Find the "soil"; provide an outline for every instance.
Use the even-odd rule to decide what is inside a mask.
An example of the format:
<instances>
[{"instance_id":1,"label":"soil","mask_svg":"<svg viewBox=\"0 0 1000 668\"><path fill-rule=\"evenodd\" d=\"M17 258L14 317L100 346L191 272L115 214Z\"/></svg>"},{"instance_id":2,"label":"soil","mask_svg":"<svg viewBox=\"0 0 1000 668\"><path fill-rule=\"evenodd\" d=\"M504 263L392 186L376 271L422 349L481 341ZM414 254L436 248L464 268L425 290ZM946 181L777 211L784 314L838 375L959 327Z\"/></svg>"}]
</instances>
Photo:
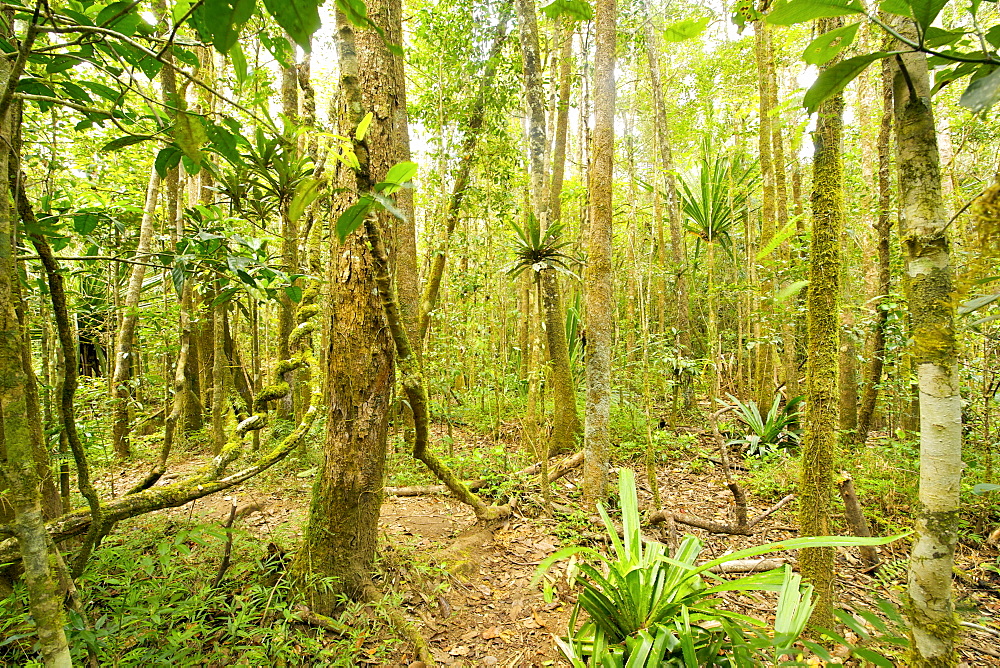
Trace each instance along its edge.
<instances>
[{"instance_id":1,"label":"soil","mask_svg":"<svg viewBox=\"0 0 1000 668\"><path fill-rule=\"evenodd\" d=\"M603 526L597 516L574 521L540 518L538 507L522 503L512 517L490 530L476 525L472 510L445 495L387 498L382 506L381 526L384 533L379 584L403 594L404 609L429 642L436 662L448 666L505 666L511 668L566 665L552 639L565 633L575 597L559 565L550 571L551 598L547 603L541 585L530 582L541 561L561 547L586 541L602 549ZM266 493L256 492L252 481L229 494L212 496L166 512L223 524L236 504L239 525L262 541L273 542L287 550L294 549L306 517L313 472L302 472ZM719 466L705 461L690 467L693 455L661 467L657 475L664 507L721 522L731 521L732 499ZM878 597L898 603L905 584L906 547L902 542L879 549L885 567L879 577L863 572L860 560L850 549L837 550L839 606L848 609L875 611ZM967 575L955 581L959 608L964 619L996 629L1000 611L1000 577L979 567L982 562L996 561L996 553L979 552L959 547L957 568ZM794 502L760 522L751 536L711 535L702 530L678 525L679 532L696 534L705 541L706 559L739 549L797 536ZM960 652L967 667L1000 666L1000 644L995 637L969 627ZM773 621L774 601L759 593L727 596L733 610ZM553 499L560 508L575 508L581 472L575 471L555 483ZM640 466L636 466L641 508L652 506L650 488ZM391 666L420 668L406 644ZM770 507L775 500L748 499L750 518ZM114 486L126 489L142 472L120 472ZM173 467L171 477L199 467L200 462L193 459ZM666 536L651 532L648 537L666 541ZM782 557L794 563L794 554L777 554ZM847 629L844 636L853 641L857 638Z\"/></svg>"}]
</instances>

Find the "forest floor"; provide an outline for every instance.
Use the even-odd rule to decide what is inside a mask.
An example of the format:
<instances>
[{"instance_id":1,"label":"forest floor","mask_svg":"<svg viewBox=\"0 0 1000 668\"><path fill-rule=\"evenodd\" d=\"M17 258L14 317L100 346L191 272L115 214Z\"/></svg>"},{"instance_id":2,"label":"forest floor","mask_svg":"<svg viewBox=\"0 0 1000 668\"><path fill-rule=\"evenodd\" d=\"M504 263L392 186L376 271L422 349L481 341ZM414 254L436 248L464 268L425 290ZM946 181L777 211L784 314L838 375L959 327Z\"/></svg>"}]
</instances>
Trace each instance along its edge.
<instances>
[{"instance_id":1,"label":"forest floor","mask_svg":"<svg viewBox=\"0 0 1000 668\"><path fill-rule=\"evenodd\" d=\"M540 518L537 503L523 503L509 519L488 530L476 525L472 510L446 495L387 497L381 511L380 585L402 597L403 608L429 642L436 661L441 665L526 667L565 665L553 642L553 636L564 636L575 597L559 565L550 571L551 601L545 601L541 585L530 582L541 561L563 546L585 543L598 545L605 531L598 517L577 512L557 512L555 518ZM282 476L263 486L252 482L225 494L206 498L166 512L179 519L224 524L236 504L238 526L260 541L290 552L297 546L306 518L315 469ZM694 447L687 454L661 464L657 473L664 508L720 522L731 521L732 496L725 486L721 468L703 458ZM839 606L846 610L877 611L876 599L887 599L898 606L906 575L905 566L908 546L902 541L879 549L884 566L878 576L865 573L853 550L837 550ZM705 542L707 559L736 550L797 536L794 501L758 523L751 536L718 535L678 525L679 532L696 534ZM964 620L996 628L1000 619L1000 577L988 572L985 580L966 576L955 580L959 608ZM966 666L1000 666L1000 643L997 638L966 627L961 653ZM773 622L774 600L750 591L725 597L733 610ZM561 510L579 509L580 470L575 470L553 484L553 499ZM984 555L959 545L957 568L967 574L984 560L996 560L996 551ZM361 665L420 666L405 643L392 662L359 659ZM651 507L652 497L643 465L636 465L640 507ZM771 506L775 499L756 499L748 493L748 514L752 517ZM453 434L457 449L478 443L483 437L458 431ZM104 487L115 474L117 487L125 488L134 472L105 472ZM200 458L192 457L173 468L172 478L200 465ZM794 562L794 554L771 554ZM853 642L858 638L848 629L844 637ZM697 435L705 446L708 450L708 435ZM648 537L661 540L666 538L651 532Z\"/></svg>"}]
</instances>

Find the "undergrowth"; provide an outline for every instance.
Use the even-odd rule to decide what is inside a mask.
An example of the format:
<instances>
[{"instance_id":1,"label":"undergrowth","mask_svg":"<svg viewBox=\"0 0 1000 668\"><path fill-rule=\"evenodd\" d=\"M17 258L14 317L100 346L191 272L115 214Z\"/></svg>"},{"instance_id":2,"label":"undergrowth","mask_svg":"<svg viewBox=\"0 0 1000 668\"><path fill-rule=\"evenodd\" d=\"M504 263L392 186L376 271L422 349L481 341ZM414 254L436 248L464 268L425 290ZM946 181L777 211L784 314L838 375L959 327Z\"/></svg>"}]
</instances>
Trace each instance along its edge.
<instances>
[{"instance_id":1,"label":"undergrowth","mask_svg":"<svg viewBox=\"0 0 1000 668\"><path fill-rule=\"evenodd\" d=\"M129 531L118 531L98 550L78 584L86 619L71 611L66 629L75 664L86 665L90 650L101 666L226 666L354 666L361 659L380 664L390 656L394 647L380 623L362 614L360 605L344 601L338 620L344 627L339 636L297 622L294 592L282 573L270 569L261 545L246 533L233 529L233 561L216 588L211 585L217 576L226 538L224 529L205 525L185 526L159 519ZM24 587L18 584L13 593L0 601L0 665L39 665L33 623L28 613Z\"/></svg>"}]
</instances>

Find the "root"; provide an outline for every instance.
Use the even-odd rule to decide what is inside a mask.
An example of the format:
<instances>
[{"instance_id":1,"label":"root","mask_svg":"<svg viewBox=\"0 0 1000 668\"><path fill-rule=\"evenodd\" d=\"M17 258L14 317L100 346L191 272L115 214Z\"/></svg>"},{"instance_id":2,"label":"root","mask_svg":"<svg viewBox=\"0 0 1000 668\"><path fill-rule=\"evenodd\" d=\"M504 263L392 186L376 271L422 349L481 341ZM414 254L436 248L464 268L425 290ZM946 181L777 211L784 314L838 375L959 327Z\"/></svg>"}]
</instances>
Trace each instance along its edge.
<instances>
[{"instance_id":1,"label":"root","mask_svg":"<svg viewBox=\"0 0 1000 668\"><path fill-rule=\"evenodd\" d=\"M384 611L395 630L404 638L413 645L415 658L429 665L436 665L427 641L413 623L406 619L404 615L396 608L382 606ZM367 584L362 591L362 600L373 605L381 601L383 595L371 584Z\"/></svg>"}]
</instances>

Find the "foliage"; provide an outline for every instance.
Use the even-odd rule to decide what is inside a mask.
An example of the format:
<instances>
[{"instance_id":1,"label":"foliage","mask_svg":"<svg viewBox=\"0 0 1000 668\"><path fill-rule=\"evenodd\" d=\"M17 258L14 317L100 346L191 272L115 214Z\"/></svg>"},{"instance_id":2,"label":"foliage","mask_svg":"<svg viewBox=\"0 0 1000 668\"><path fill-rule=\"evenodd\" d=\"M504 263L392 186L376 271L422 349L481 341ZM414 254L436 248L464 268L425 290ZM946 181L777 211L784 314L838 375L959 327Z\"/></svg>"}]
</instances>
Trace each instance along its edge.
<instances>
[{"instance_id":1,"label":"foliage","mask_svg":"<svg viewBox=\"0 0 1000 668\"><path fill-rule=\"evenodd\" d=\"M790 399L783 407L781 403L782 397L777 393L766 416L762 416L755 401L749 400L745 403L732 396L728 395L740 421L750 429L751 433L729 442L745 446L746 455L759 457L781 451L787 451L796 447L801 439L801 431L798 427L800 415L799 406L804 399L803 395Z\"/></svg>"},{"instance_id":2,"label":"foliage","mask_svg":"<svg viewBox=\"0 0 1000 668\"><path fill-rule=\"evenodd\" d=\"M511 226L516 234L512 250L516 259L507 272L514 277L530 267L535 273L545 268L552 268L571 276L575 276L567 267L567 262L574 259L563 250L571 244L560 239L565 226L559 221L551 222L543 232L540 222L533 214L529 213L526 225L522 228L512 221Z\"/></svg>"},{"instance_id":3,"label":"foliage","mask_svg":"<svg viewBox=\"0 0 1000 668\"><path fill-rule=\"evenodd\" d=\"M226 531L206 524L185 528L169 521L146 530L129 532L122 538L113 538L98 551L79 584L89 621L71 611L66 631L77 664L86 665L88 649L95 653L101 665L134 666L165 665L221 665L226 664L307 666L311 665L352 666L362 650L370 658L387 657L391 647L380 637L376 643L366 643L380 630L367 623L357 604L348 604L336 622L343 627L342 635L337 638L297 623L295 593L282 575L266 576L276 566L265 558L257 539L233 529L233 563L216 589L209 585L216 575ZM32 659L34 630L26 609L24 587L18 586L13 594L0 601L0 662L18 666Z\"/></svg>"},{"instance_id":4,"label":"foliage","mask_svg":"<svg viewBox=\"0 0 1000 668\"><path fill-rule=\"evenodd\" d=\"M737 213L745 203L756 178L753 165L739 157L714 154L711 144L706 140L702 146L702 154L698 161L697 170L688 178L678 179L683 206L683 211L687 219L686 229L696 236L699 243L719 243L728 250L730 246L730 236L737 219Z\"/></svg>"},{"instance_id":5,"label":"foliage","mask_svg":"<svg viewBox=\"0 0 1000 668\"><path fill-rule=\"evenodd\" d=\"M686 536L671 559L663 544L642 540L633 471L622 468L619 479L623 531L622 537L602 504L597 505L615 553L608 557L584 546L561 549L542 562L535 575L536 582L559 560L572 558L567 573L571 581L579 581L582 588L566 637L556 642L573 667L596 666L749 666L781 661L782 657L796 652L792 645L798 640L812 611L812 589L787 567L729 580L710 574L709 569L723 562L790 548L884 543L897 539L873 539L818 537L793 540L743 550L697 565L703 544L694 536ZM779 597L773 629L768 634L759 620L724 609L719 593L750 590L778 592ZM600 570L585 561L575 561L578 554L600 565ZM577 629L581 609L590 617Z\"/></svg>"}]
</instances>

